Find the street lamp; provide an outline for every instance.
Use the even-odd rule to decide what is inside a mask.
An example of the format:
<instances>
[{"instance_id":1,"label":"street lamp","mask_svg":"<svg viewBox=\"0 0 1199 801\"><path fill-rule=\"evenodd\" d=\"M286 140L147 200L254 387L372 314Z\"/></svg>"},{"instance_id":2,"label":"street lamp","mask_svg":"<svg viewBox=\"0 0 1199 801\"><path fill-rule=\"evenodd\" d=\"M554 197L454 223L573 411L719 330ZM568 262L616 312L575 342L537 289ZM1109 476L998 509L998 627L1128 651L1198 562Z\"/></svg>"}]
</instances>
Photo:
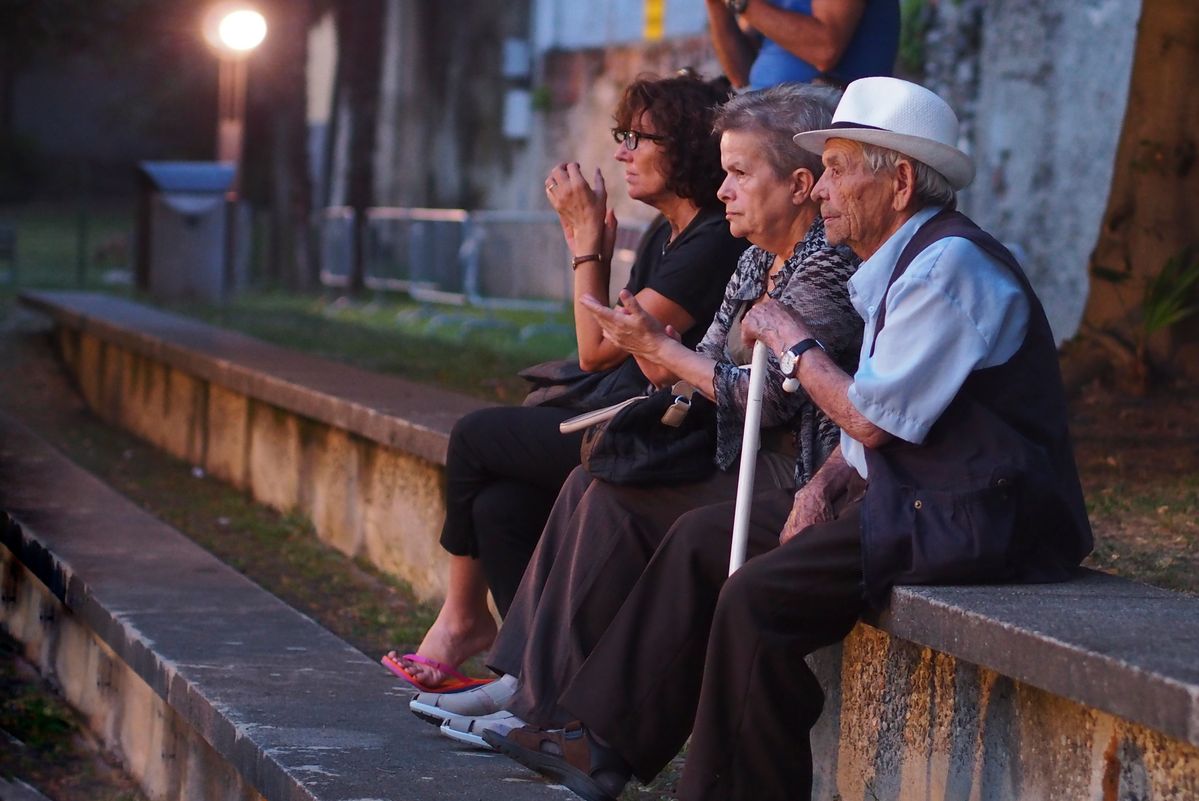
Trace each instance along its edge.
<instances>
[{"instance_id":1,"label":"street lamp","mask_svg":"<svg viewBox=\"0 0 1199 801\"><path fill-rule=\"evenodd\" d=\"M248 56L264 41L267 31L267 24L263 15L247 4L234 2L223 2L211 7L205 16L204 35L217 54L219 62L219 75L217 141L217 161L232 162L236 176L230 189L230 199L236 199L239 189L245 121L246 97L246 65Z\"/></svg>"}]
</instances>

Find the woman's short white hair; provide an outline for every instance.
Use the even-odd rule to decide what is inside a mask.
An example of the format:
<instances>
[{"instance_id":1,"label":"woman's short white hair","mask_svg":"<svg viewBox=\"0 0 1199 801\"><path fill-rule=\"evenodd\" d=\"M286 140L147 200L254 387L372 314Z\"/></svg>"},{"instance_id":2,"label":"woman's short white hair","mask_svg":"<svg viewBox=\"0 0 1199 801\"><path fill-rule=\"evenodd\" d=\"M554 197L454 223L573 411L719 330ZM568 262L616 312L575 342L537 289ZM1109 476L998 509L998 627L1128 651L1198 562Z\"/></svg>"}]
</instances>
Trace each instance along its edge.
<instances>
[{"instance_id":1,"label":"woman's short white hair","mask_svg":"<svg viewBox=\"0 0 1199 801\"><path fill-rule=\"evenodd\" d=\"M873 174L893 171L901 160L906 160L912 165L915 179L914 195L917 201L924 205L939 205L952 209L956 207L956 192L944 176L924 163L893 150L866 143L859 143L864 160Z\"/></svg>"},{"instance_id":2,"label":"woman's short white hair","mask_svg":"<svg viewBox=\"0 0 1199 801\"><path fill-rule=\"evenodd\" d=\"M718 109L714 129L717 137L728 131L754 133L760 137L763 155L777 176L786 177L799 168L806 168L819 178L823 170L820 157L798 146L792 139L796 133L830 127L833 112L842 92L832 87L797 83L785 83L768 88L738 95Z\"/></svg>"}]
</instances>

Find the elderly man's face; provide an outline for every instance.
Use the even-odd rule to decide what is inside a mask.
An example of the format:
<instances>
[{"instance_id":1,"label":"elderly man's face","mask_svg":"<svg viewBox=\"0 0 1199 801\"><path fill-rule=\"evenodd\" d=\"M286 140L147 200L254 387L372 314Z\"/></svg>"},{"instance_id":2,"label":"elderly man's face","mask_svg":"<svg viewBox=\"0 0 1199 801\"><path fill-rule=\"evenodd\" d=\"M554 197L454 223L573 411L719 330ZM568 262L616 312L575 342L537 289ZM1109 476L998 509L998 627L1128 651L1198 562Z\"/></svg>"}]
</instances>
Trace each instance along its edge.
<instances>
[{"instance_id":1,"label":"elderly man's face","mask_svg":"<svg viewBox=\"0 0 1199 801\"><path fill-rule=\"evenodd\" d=\"M874 174L866 162L860 147L856 142L843 139L829 139L821 156L826 169L813 191L813 196L820 205L821 214L825 221L827 238L830 243L848 245L861 259L871 256L894 230L894 184L886 174Z\"/></svg>"}]
</instances>

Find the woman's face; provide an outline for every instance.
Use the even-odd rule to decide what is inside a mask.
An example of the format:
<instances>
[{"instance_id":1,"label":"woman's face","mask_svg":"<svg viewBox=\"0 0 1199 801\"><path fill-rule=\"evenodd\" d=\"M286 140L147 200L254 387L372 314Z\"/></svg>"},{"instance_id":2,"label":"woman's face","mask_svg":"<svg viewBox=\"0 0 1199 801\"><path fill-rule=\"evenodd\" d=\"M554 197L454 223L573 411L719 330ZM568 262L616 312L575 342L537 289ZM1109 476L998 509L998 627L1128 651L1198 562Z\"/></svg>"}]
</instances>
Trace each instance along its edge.
<instances>
[{"instance_id":1,"label":"woman's face","mask_svg":"<svg viewBox=\"0 0 1199 801\"><path fill-rule=\"evenodd\" d=\"M665 149L669 144L664 141L656 141L643 137L637 137L637 147L633 150L628 149L629 139L616 145L614 158L624 166L624 174L629 197L652 206L657 206L660 201L675 196L667 187L667 163ZM634 116L630 129L639 134L663 135L648 112L643 111Z\"/></svg>"},{"instance_id":2,"label":"woman's face","mask_svg":"<svg viewBox=\"0 0 1199 801\"><path fill-rule=\"evenodd\" d=\"M788 178L779 177L763 154L764 144L760 133L730 130L723 133L720 140L721 163L726 175L716 195L724 203L731 234L766 248L788 234L799 210L795 203L793 182Z\"/></svg>"}]
</instances>

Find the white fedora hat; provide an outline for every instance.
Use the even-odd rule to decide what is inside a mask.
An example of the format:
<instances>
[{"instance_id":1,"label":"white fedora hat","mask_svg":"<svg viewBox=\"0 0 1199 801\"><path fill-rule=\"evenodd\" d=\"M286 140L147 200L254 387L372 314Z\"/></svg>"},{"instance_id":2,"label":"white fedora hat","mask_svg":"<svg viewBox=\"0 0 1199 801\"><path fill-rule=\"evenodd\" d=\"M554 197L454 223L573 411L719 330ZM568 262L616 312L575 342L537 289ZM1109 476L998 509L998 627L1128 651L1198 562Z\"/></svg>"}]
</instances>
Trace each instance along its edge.
<instances>
[{"instance_id":1,"label":"white fedora hat","mask_svg":"<svg viewBox=\"0 0 1199 801\"><path fill-rule=\"evenodd\" d=\"M917 84L890 77L868 77L849 83L833 115L831 128L801 133L794 136L794 141L801 147L817 154L822 153L826 141L831 138L849 139L893 150L922 162L943 175L956 190L971 184L975 170L972 158L956 147L960 122L950 106L935 93Z\"/></svg>"}]
</instances>

